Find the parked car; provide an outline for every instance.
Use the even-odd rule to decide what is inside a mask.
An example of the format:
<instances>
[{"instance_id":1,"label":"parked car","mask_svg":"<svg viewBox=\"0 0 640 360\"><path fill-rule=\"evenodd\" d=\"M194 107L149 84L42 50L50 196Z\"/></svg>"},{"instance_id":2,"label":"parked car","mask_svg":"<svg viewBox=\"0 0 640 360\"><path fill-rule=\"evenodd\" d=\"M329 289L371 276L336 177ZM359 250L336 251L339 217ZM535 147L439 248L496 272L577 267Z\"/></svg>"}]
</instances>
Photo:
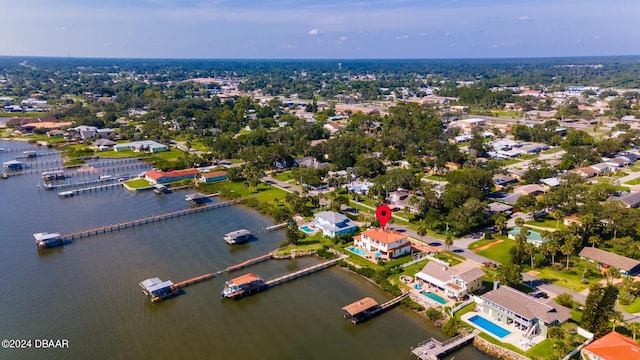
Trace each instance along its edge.
<instances>
[{"instance_id":1,"label":"parked car","mask_svg":"<svg viewBox=\"0 0 640 360\"><path fill-rule=\"evenodd\" d=\"M549 297L547 293L545 292L539 292L534 295L535 298L541 298L548 299Z\"/></svg>"}]
</instances>

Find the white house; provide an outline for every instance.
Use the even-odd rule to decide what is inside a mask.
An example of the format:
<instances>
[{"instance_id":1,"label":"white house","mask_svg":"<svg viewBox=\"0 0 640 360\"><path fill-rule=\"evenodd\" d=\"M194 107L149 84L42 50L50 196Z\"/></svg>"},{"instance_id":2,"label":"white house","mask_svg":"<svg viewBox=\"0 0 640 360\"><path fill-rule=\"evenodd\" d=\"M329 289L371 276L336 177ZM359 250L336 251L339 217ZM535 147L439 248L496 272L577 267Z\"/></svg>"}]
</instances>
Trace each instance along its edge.
<instances>
[{"instance_id":1,"label":"white house","mask_svg":"<svg viewBox=\"0 0 640 360\"><path fill-rule=\"evenodd\" d=\"M408 239L407 235L391 230L387 230L376 228L365 231L354 238L354 246L375 254L375 257L385 260L396 258L409 253L411 245Z\"/></svg>"},{"instance_id":2,"label":"white house","mask_svg":"<svg viewBox=\"0 0 640 360\"><path fill-rule=\"evenodd\" d=\"M159 152L168 151L168 146L149 140L145 140L143 141L137 141L128 143L124 143L118 144L113 147L116 152L123 151L148 152L154 153Z\"/></svg>"},{"instance_id":3,"label":"white house","mask_svg":"<svg viewBox=\"0 0 640 360\"><path fill-rule=\"evenodd\" d=\"M334 237L349 234L353 234L358 228L358 226L345 216L339 213L331 211L324 211L319 213L315 214L313 223L315 228L322 230L323 235L333 238Z\"/></svg>"},{"instance_id":4,"label":"white house","mask_svg":"<svg viewBox=\"0 0 640 360\"><path fill-rule=\"evenodd\" d=\"M460 300L472 292L478 290L482 287L482 280L484 273L480 267L474 265L470 262L464 262L455 266L451 267L448 264L435 261L429 261L421 271L416 274L416 278L421 280L432 286L436 287L443 292L448 297Z\"/></svg>"}]
</instances>

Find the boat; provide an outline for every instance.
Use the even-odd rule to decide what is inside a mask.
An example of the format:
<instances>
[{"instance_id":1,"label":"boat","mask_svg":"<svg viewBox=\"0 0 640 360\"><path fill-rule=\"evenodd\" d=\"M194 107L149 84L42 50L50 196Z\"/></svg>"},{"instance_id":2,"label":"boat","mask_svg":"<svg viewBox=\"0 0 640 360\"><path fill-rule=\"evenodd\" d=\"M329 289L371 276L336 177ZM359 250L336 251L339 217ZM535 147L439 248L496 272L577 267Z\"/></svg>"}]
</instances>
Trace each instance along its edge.
<instances>
[{"instance_id":1,"label":"boat","mask_svg":"<svg viewBox=\"0 0 640 360\"><path fill-rule=\"evenodd\" d=\"M49 248L64 245L64 240L59 233L51 233L43 232L41 233L37 233L33 234L37 246L43 248Z\"/></svg>"},{"instance_id":2,"label":"boat","mask_svg":"<svg viewBox=\"0 0 640 360\"><path fill-rule=\"evenodd\" d=\"M3 172L2 175L2 179L7 179L8 177L7 173Z\"/></svg>"},{"instance_id":3,"label":"boat","mask_svg":"<svg viewBox=\"0 0 640 360\"><path fill-rule=\"evenodd\" d=\"M266 285L263 279L253 273L249 273L225 282L225 286L221 293L221 298L229 298L234 299L252 294L253 293L258 292L266 288Z\"/></svg>"},{"instance_id":4,"label":"boat","mask_svg":"<svg viewBox=\"0 0 640 360\"><path fill-rule=\"evenodd\" d=\"M59 192L58 195L60 197L73 197L75 195L74 191L62 191L64 192Z\"/></svg>"},{"instance_id":5,"label":"boat","mask_svg":"<svg viewBox=\"0 0 640 360\"><path fill-rule=\"evenodd\" d=\"M241 229L225 234L224 236L224 240L229 244L240 244L249 241L252 237L252 235L250 231L245 229Z\"/></svg>"},{"instance_id":6,"label":"boat","mask_svg":"<svg viewBox=\"0 0 640 360\"><path fill-rule=\"evenodd\" d=\"M170 280L163 281L156 277L147 279L139 283L139 285L142 289L143 293L149 298L151 302L156 302L177 295L179 291L179 288L175 286Z\"/></svg>"}]
</instances>

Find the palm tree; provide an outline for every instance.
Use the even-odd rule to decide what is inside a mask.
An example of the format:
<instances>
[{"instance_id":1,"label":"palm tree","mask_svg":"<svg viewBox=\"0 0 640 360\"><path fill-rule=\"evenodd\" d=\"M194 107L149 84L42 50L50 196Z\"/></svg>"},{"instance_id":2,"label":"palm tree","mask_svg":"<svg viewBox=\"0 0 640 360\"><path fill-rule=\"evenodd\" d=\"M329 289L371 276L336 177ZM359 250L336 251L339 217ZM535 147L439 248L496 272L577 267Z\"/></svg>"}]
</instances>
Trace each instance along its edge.
<instances>
[{"instance_id":1,"label":"palm tree","mask_svg":"<svg viewBox=\"0 0 640 360\"><path fill-rule=\"evenodd\" d=\"M453 236L449 234L448 233L445 239L445 243L447 251L451 248L450 247L453 243Z\"/></svg>"},{"instance_id":2,"label":"palm tree","mask_svg":"<svg viewBox=\"0 0 640 360\"><path fill-rule=\"evenodd\" d=\"M416 231L417 235L420 236L420 242L423 243L423 236L424 236L428 233L428 229L427 225L425 221L422 221L418 223Z\"/></svg>"},{"instance_id":3,"label":"palm tree","mask_svg":"<svg viewBox=\"0 0 640 360\"><path fill-rule=\"evenodd\" d=\"M521 227L523 226L525 222L523 218L519 217L515 219L515 222L516 226Z\"/></svg>"},{"instance_id":4,"label":"palm tree","mask_svg":"<svg viewBox=\"0 0 640 360\"><path fill-rule=\"evenodd\" d=\"M593 235L588 238L588 243L589 243L594 247L597 245L599 245L602 239L597 235Z\"/></svg>"},{"instance_id":5,"label":"palm tree","mask_svg":"<svg viewBox=\"0 0 640 360\"><path fill-rule=\"evenodd\" d=\"M573 253L575 249L574 243L571 241L565 241L565 243L560 246L560 252L567 257L566 267L567 271L569 269L569 265L570 257Z\"/></svg>"},{"instance_id":6,"label":"palm tree","mask_svg":"<svg viewBox=\"0 0 640 360\"><path fill-rule=\"evenodd\" d=\"M636 322L631 322L626 324L627 329L632 332L634 342L636 339L636 337L639 332L640 334L640 323Z\"/></svg>"},{"instance_id":7,"label":"palm tree","mask_svg":"<svg viewBox=\"0 0 640 360\"><path fill-rule=\"evenodd\" d=\"M533 270L534 266L534 256L536 252L537 248L536 246L528 242L526 242L524 246L524 250L530 257L531 267Z\"/></svg>"},{"instance_id":8,"label":"palm tree","mask_svg":"<svg viewBox=\"0 0 640 360\"><path fill-rule=\"evenodd\" d=\"M558 229L560 220L564 218L565 215L563 211L559 209L554 209L551 214L553 218L555 218L557 221L556 225L556 229Z\"/></svg>"},{"instance_id":9,"label":"palm tree","mask_svg":"<svg viewBox=\"0 0 640 360\"><path fill-rule=\"evenodd\" d=\"M615 331L616 326L623 323L624 319L624 318L621 313L622 312L617 311L613 311L611 314L611 315L610 319L612 323L613 331Z\"/></svg>"}]
</instances>

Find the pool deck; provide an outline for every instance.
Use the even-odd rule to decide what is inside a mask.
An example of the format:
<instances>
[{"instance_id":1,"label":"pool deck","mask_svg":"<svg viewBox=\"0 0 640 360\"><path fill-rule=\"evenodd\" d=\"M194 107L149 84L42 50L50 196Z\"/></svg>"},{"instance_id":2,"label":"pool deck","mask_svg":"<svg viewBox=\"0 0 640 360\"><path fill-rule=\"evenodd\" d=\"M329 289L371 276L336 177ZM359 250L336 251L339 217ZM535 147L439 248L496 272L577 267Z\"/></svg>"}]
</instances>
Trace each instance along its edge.
<instances>
[{"instance_id":1,"label":"pool deck","mask_svg":"<svg viewBox=\"0 0 640 360\"><path fill-rule=\"evenodd\" d=\"M461 320L477 329L501 342L513 345L520 349L525 351L529 349L544 340L544 337L537 335L532 338L530 343L524 335L525 331L517 328L514 325L496 321L492 319L486 314L474 310L461 316ZM481 317L510 332L510 334L502 338L500 338L493 334L479 327L468 320L468 319L476 315Z\"/></svg>"},{"instance_id":2,"label":"pool deck","mask_svg":"<svg viewBox=\"0 0 640 360\"><path fill-rule=\"evenodd\" d=\"M405 284L410 287L411 294L411 298L423 306L427 308L436 306L437 307L442 307L455 304L454 300L448 298L442 291L438 291L438 289L424 285L421 286L420 289L416 289L414 286L421 283L419 281L415 281L410 283ZM427 291L432 293L447 301L443 304L422 294L423 291Z\"/></svg>"}]
</instances>

